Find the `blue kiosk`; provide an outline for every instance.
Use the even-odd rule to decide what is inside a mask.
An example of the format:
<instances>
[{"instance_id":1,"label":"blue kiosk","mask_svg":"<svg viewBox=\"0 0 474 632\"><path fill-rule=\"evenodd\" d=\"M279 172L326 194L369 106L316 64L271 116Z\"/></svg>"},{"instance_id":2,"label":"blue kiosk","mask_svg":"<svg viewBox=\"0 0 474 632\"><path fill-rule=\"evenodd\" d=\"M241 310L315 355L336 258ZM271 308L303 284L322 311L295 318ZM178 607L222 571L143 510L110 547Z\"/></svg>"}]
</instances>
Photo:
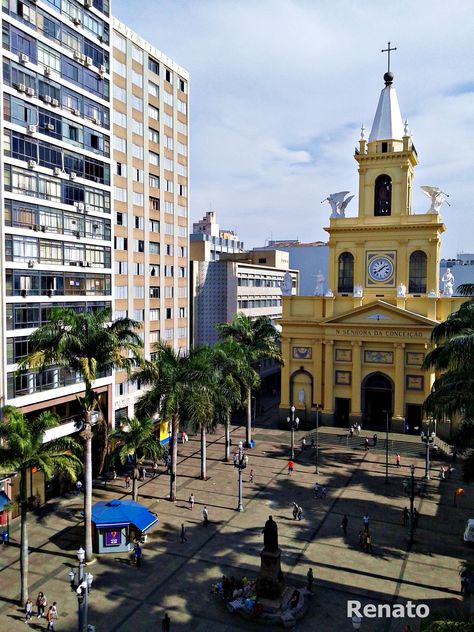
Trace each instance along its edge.
<instances>
[{"instance_id":1,"label":"blue kiosk","mask_svg":"<svg viewBox=\"0 0 474 632\"><path fill-rule=\"evenodd\" d=\"M116 500L96 502L92 508L92 521L94 525L94 552L99 553L108 553L127 552L132 550L136 541L143 541L143 537L151 527L158 523L158 518L144 506L132 500Z\"/></svg>"}]
</instances>

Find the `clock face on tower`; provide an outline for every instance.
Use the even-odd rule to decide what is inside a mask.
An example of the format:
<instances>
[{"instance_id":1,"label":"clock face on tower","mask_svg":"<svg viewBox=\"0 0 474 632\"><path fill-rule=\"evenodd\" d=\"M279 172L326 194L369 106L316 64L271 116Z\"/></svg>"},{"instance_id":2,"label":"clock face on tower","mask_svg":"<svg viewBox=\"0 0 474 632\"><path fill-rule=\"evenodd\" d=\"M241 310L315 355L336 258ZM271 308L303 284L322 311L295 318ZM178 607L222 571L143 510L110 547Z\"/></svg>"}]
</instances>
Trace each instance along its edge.
<instances>
[{"instance_id":1,"label":"clock face on tower","mask_svg":"<svg viewBox=\"0 0 474 632\"><path fill-rule=\"evenodd\" d=\"M367 252L367 276L366 283L368 287L381 286L394 286L395 282L395 268L396 254L393 252Z\"/></svg>"}]
</instances>

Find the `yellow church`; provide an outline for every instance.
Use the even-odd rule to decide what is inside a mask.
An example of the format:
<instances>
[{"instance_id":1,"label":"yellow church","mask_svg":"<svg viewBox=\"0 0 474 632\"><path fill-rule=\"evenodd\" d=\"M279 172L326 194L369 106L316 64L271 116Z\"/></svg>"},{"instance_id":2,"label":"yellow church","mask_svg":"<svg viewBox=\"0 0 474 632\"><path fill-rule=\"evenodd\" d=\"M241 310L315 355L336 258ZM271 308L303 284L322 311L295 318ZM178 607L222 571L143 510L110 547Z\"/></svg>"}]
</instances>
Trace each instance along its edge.
<instances>
[{"instance_id":1,"label":"yellow church","mask_svg":"<svg viewBox=\"0 0 474 632\"><path fill-rule=\"evenodd\" d=\"M425 187L432 200L431 208L415 213L412 209L414 174L418 159L407 125L403 123L391 72L387 72L369 137L365 138L364 127L354 157L358 164L359 180L358 213L356 217L345 217L345 204L338 193L328 198L333 211L329 223L329 267L328 290L325 296L288 296L283 299L282 334L282 352L285 363L282 372L280 414L284 418L293 404L300 418L315 421L316 410L322 423L345 427L357 421L365 428L385 427L388 413L392 431L419 433L423 422L422 405L432 386L434 374L422 370L421 364L430 346L430 335L434 325L443 320L465 300L451 297L452 280L447 279L444 292L438 292L441 233L446 229L439 214L443 199L441 191L435 187Z\"/></svg>"}]
</instances>

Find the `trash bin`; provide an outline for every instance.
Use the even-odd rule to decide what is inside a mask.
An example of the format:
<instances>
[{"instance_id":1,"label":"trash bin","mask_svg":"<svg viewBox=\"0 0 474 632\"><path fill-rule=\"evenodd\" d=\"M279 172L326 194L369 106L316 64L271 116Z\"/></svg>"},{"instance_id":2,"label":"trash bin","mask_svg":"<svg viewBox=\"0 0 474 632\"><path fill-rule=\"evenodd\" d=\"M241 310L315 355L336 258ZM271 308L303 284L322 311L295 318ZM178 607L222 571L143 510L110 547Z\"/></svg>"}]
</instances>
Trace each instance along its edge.
<instances>
[{"instance_id":1,"label":"trash bin","mask_svg":"<svg viewBox=\"0 0 474 632\"><path fill-rule=\"evenodd\" d=\"M2 540L3 544L8 544L9 540L9 534L6 530L2 532Z\"/></svg>"}]
</instances>

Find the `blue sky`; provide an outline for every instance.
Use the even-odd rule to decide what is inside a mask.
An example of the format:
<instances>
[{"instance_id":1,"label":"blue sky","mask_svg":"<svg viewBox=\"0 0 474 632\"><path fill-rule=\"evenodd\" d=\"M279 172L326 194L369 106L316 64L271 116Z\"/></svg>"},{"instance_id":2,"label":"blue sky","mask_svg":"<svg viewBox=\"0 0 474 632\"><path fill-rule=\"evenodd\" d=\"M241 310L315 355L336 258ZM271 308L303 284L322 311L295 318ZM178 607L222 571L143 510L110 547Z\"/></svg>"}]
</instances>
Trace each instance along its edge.
<instances>
[{"instance_id":1,"label":"blue sky","mask_svg":"<svg viewBox=\"0 0 474 632\"><path fill-rule=\"evenodd\" d=\"M356 194L346 214L355 214L357 206L357 164L352 158L362 122L370 130L386 68L386 56L380 52L389 39L396 48L391 63L402 115L407 118L420 161L415 174L414 212L423 213L430 207L419 185L438 186L449 194L450 207L443 207L442 217L447 229L443 236L443 256L453 256L459 251L474 252L474 214L472 210L474 171L474 66L472 62L472 26L474 22L474 3L461 0L442 1L326 0L113 0L113 14L190 72L190 219L196 222L207 209L215 210L221 227L234 229L248 246L263 245L266 239L325 240L330 208L319 203L330 193L346 189Z\"/></svg>"}]
</instances>

